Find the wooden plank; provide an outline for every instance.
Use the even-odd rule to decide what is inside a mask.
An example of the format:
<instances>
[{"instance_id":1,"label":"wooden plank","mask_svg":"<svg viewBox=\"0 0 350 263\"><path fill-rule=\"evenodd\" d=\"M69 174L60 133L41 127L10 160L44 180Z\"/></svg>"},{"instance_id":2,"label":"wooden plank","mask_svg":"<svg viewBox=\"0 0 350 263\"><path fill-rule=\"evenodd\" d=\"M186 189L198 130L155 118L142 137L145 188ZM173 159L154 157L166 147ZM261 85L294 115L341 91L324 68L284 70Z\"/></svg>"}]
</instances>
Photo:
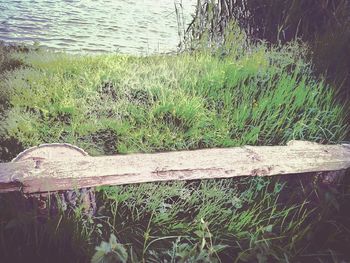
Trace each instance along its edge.
<instances>
[{"instance_id":1,"label":"wooden plank","mask_svg":"<svg viewBox=\"0 0 350 263\"><path fill-rule=\"evenodd\" d=\"M173 180L186 180L216 178L227 178L239 176L269 176L283 174L291 174L313 172L340 171L350 168L350 145L322 145L314 143L299 141L292 141L286 146L248 146L231 148L213 149L206 149L190 151L167 152L148 154L136 154L94 157L76 157L69 160L51 160L33 157L13 163L0 163L0 192L19 191L26 193L31 193L64 190L105 185L116 185Z\"/></svg>"}]
</instances>

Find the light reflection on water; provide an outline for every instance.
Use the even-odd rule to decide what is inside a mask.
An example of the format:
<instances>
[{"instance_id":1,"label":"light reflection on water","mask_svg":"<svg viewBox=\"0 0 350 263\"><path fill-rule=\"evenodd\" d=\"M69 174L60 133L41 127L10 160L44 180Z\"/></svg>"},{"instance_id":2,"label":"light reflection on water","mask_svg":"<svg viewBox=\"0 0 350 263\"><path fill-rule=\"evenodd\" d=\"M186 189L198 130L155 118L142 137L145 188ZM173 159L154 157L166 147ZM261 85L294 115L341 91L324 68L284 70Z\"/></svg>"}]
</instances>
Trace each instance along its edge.
<instances>
[{"instance_id":1,"label":"light reflection on water","mask_svg":"<svg viewBox=\"0 0 350 263\"><path fill-rule=\"evenodd\" d=\"M105 52L118 51L122 53L145 54L157 52L165 52L175 50L179 40L177 22L174 3L182 1L185 23L190 23L191 15L194 11L196 0L92 0L0 0L0 39L9 42L20 42L29 43L38 42L43 46L60 49L64 49L71 52L81 51L86 52Z\"/></svg>"}]
</instances>

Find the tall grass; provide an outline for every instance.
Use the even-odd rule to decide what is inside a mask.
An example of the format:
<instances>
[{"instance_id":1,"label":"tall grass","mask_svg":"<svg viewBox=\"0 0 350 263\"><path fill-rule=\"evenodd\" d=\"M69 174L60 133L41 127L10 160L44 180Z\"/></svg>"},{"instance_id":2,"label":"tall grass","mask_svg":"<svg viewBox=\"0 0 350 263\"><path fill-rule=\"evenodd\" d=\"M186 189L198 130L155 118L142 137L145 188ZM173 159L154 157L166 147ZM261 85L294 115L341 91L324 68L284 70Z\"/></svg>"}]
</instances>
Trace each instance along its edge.
<instances>
[{"instance_id":1,"label":"tall grass","mask_svg":"<svg viewBox=\"0 0 350 263\"><path fill-rule=\"evenodd\" d=\"M310 67L296 51L298 47L290 46L278 50L259 45L239 55L217 56L203 52L183 53L178 55L142 57L118 55L83 56L44 52L17 53L13 55L24 66L2 74L0 93L5 102L0 129L1 147L6 148L4 141L14 140L25 148L42 143L67 142L81 147L93 155L235 146L284 144L291 139L303 139L325 143L336 143L342 141L349 129L343 107L334 102L332 92L323 81L314 79L310 73ZM330 255L326 245L315 248L311 245L316 236L318 223L328 219L333 210L325 211L323 207L330 207L327 198L313 194L311 184L295 176L293 180L282 179L252 178L145 184L114 187L102 187L98 189L98 213L92 217L87 217L79 209L38 222L35 212L16 205L11 196L1 196L0 235L0 254L5 261L20 262L26 260L49 262L86 262L95 253L94 247L104 240L94 257L96 263L100 258L133 262L301 262L312 252L326 252L324 258L329 259ZM339 259L347 258L346 251L332 248L331 252ZM16 149L7 148L2 151L16 153ZM2 154L1 159L9 161L9 155Z\"/></svg>"},{"instance_id":2,"label":"tall grass","mask_svg":"<svg viewBox=\"0 0 350 263\"><path fill-rule=\"evenodd\" d=\"M226 0L199 0L195 17L187 30L186 42L188 46L193 46L199 39L213 46L224 43L230 44L230 32L238 30L231 24L236 24L248 36L249 40L254 42L265 41L271 44L282 44L299 39L308 43L311 48L308 54L314 65L314 71L318 74L325 75L338 93L338 99L344 102L349 101L350 95L350 65L349 61L350 51L348 43L350 39L350 3L346 0L312 0L308 1L294 0L266 0L262 1L256 0L240 0L236 1Z\"/></svg>"},{"instance_id":3,"label":"tall grass","mask_svg":"<svg viewBox=\"0 0 350 263\"><path fill-rule=\"evenodd\" d=\"M23 59L29 66L15 71L1 82L1 96L8 99L10 107L6 112L6 118L1 125L5 137L15 137L26 147L44 142L68 142L79 146L87 150L92 154L138 152L147 152L214 147L238 146L246 144L257 145L283 144L292 139L306 139L323 143L336 143L343 139L347 130L342 107L333 102L332 92L328 90L323 82L312 79L307 65L302 62L301 58L293 58L287 49L279 52L261 46L237 59L232 57L220 58L205 54L184 54L176 56L158 56L139 58L117 55L112 55L93 57L78 57L62 54L27 54Z\"/></svg>"}]
</instances>

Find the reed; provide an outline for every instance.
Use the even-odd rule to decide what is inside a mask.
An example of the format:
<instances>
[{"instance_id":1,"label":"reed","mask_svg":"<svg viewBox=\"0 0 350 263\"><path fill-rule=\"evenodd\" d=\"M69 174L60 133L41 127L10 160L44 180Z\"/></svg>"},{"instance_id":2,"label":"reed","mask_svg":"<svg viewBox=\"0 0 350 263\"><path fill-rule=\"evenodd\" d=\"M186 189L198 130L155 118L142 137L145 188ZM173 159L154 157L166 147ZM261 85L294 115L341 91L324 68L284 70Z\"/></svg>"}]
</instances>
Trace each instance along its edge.
<instances>
[{"instance_id":1,"label":"reed","mask_svg":"<svg viewBox=\"0 0 350 263\"><path fill-rule=\"evenodd\" d=\"M228 44L232 41L229 36L235 31L237 26L248 36L249 40L254 42L265 41L274 45L282 44L299 39L308 43L310 47L309 58L313 61L315 73L325 75L327 79L333 86L338 94L337 98L344 102L349 101L350 97L350 80L349 76L350 68L350 49L348 44L350 39L350 2L345 0L313 0L309 1L293 0L282 0L278 1L268 0L261 1L257 0L198 0L196 15L187 30L187 35L184 41L189 46L193 47L193 43L204 42L210 46Z\"/></svg>"}]
</instances>

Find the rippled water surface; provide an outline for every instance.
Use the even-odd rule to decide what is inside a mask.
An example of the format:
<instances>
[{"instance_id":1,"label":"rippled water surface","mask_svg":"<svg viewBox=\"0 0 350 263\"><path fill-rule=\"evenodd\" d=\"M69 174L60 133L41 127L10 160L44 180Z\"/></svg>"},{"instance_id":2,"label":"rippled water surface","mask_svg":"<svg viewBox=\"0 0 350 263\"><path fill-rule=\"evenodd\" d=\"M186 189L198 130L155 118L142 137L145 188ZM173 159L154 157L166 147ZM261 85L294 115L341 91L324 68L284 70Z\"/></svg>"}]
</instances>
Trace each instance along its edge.
<instances>
[{"instance_id":1,"label":"rippled water surface","mask_svg":"<svg viewBox=\"0 0 350 263\"><path fill-rule=\"evenodd\" d=\"M43 46L71 51L94 52L103 52L118 51L123 53L146 54L157 52L165 52L175 50L179 41L177 17L175 11L175 3L182 3L183 16L186 24L190 22L191 15L194 11L196 0L86 0L0 0L0 39L9 42L23 42L32 44L37 41Z\"/></svg>"}]
</instances>

